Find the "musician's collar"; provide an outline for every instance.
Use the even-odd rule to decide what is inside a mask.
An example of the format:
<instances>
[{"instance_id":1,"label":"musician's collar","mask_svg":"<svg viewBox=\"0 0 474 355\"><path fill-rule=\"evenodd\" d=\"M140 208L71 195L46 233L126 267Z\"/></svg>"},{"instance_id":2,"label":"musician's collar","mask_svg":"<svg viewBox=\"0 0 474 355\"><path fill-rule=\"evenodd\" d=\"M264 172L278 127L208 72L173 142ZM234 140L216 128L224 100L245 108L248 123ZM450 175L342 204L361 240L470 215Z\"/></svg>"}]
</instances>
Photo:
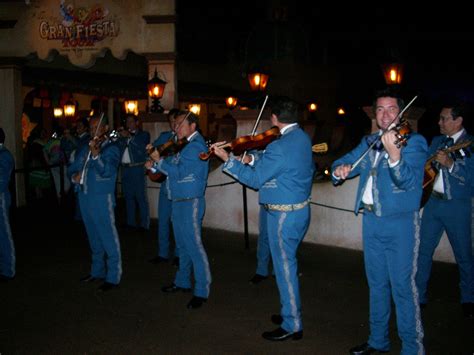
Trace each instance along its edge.
<instances>
[{"instance_id":1,"label":"musician's collar","mask_svg":"<svg viewBox=\"0 0 474 355\"><path fill-rule=\"evenodd\" d=\"M193 132L189 137L187 137L188 142L190 142L198 133L198 131Z\"/></svg>"},{"instance_id":2,"label":"musician's collar","mask_svg":"<svg viewBox=\"0 0 474 355\"><path fill-rule=\"evenodd\" d=\"M461 136L464 132L464 128L462 128L462 129L450 137L451 139L452 137L455 143Z\"/></svg>"},{"instance_id":3,"label":"musician's collar","mask_svg":"<svg viewBox=\"0 0 474 355\"><path fill-rule=\"evenodd\" d=\"M293 123L289 124L284 127L280 130L280 132L282 135L289 130L289 129L298 125L298 123Z\"/></svg>"}]
</instances>

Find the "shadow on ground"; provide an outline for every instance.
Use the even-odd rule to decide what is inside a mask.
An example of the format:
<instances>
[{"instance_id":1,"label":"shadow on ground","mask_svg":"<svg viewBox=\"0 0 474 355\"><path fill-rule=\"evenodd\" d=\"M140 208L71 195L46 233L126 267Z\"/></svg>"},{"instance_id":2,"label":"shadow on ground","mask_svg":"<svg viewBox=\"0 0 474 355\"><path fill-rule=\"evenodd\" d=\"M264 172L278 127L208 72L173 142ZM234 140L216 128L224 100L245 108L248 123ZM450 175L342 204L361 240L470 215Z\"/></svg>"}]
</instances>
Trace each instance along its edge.
<instances>
[{"instance_id":1,"label":"shadow on ground","mask_svg":"<svg viewBox=\"0 0 474 355\"><path fill-rule=\"evenodd\" d=\"M261 332L274 329L269 316L280 311L276 283L272 277L257 286L247 283L255 270L255 238L250 239L250 250L244 250L243 235L213 230L204 230L204 243L208 253L213 280L209 301L200 310L185 309L191 294L163 294L159 289L172 281L176 268L170 264L152 265L146 261L154 256L156 248L156 224L148 233L119 229L123 258L123 276L120 288L103 294L97 292L98 284L82 284L77 280L89 272L89 249L83 226L71 221L67 214L59 212L53 205L38 204L27 209L19 209L12 215L17 254L17 276L14 281L0 285L0 354L285 354L347 354L350 347L366 340L368 333L368 293L364 273L362 252L303 243L299 253L299 263L304 331L304 337L301 341L269 342L261 338ZM427 354L472 354L474 350L474 321L463 318L458 298L458 276L456 266L451 264L434 263L431 287L431 302L423 313ZM393 313L390 332L393 355L401 350Z\"/></svg>"}]
</instances>

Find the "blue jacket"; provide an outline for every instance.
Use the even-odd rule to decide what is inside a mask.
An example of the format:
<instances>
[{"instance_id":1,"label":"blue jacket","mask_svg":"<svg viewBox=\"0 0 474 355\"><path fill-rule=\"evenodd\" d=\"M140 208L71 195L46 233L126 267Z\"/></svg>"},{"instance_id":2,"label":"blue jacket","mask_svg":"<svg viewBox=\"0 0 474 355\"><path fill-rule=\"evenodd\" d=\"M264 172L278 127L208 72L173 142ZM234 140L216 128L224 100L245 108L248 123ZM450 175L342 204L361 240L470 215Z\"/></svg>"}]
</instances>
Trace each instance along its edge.
<instances>
[{"instance_id":1,"label":"blue jacket","mask_svg":"<svg viewBox=\"0 0 474 355\"><path fill-rule=\"evenodd\" d=\"M209 161L204 161L199 158L199 154L203 152L207 152L208 148L201 134L197 133L182 150L175 155L161 160L154 164L154 168L161 171L169 177L166 180L166 187L169 200L177 200L190 199L204 196L207 183L209 165Z\"/></svg>"},{"instance_id":2,"label":"blue jacket","mask_svg":"<svg viewBox=\"0 0 474 355\"><path fill-rule=\"evenodd\" d=\"M452 170L450 173L448 168L441 166L443 173L443 180L445 193L447 200L458 199L471 199L471 189L474 185L474 158L470 156L463 159L456 159ZM435 154L440 149L444 148L443 142L447 136L442 135L434 137L429 148L429 155L430 157ZM464 131L455 144L456 145L463 142L468 141L474 142L474 137L470 135L464 130Z\"/></svg>"},{"instance_id":3,"label":"blue jacket","mask_svg":"<svg viewBox=\"0 0 474 355\"><path fill-rule=\"evenodd\" d=\"M71 164L68 170L68 175L70 178L75 174L83 171L84 165L85 163L86 165L84 170L85 174L83 181L82 192L86 194L107 194L115 192L115 187L118 167L120 162L120 150L117 144L110 141L106 141L102 144L100 152L96 159L90 158L86 164L86 160L89 154L89 145L84 146L77 151L77 156Z\"/></svg>"},{"instance_id":4,"label":"blue jacket","mask_svg":"<svg viewBox=\"0 0 474 355\"><path fill-rule=\"evenodd\" d=\"M150 135L148 132L141 130L137 130L135 134L131 136L130 141L128 141L129 138L125 137L121 137L118 141L121 151L121 157L128 145L129 157L130 155L131 164L143 163L147 160L148 156L146 151L146 147L150 141Z\"/></svg>"},{"instance_id":5,"label":"blue jacket","mask_svg":"<svg viewBox=\"0 0 474 355\"><path fill-rule=\"evenodd\" d=\"M164 131L166 132L162 132L158 137L152 144L155 147L159 146L165 143L170 139L172 138L173 134L173 132L171 131Z\"/></svg>"},{"instance_id":6,"label":"blue jacket","mask_svg":"<svg viewBox=\"0 0 474 355\"><path fill-rule=\"evenodd\" d=\"M399 163L395 167L390 168L388 162L388 154L383 150L374 171L372 167L376 154L376 150L371 150L364 158L361 162L350 174L348 178L352 178L356 176L360 175L354 212L357 215L362 203L362 196L369 177L373 170L373 185L374 213L378 216L388 216L405 212L418 211L420 207L420 202L422 194L422 187L424 172L424 167L427 157L427 144L425 138L419 134L413 132L407 142L407 145L401 148L401 157ZM332 164L332 171L338 166L344 164L352 164L364 154L368 148L367 140L371 141L379 133L375 133L369 137L364 137L359 145L353 150ZM340 181L333 178L333 182L336 183Z\"/></svg>"},{"instance_id":7,"label":"blue jacket","mask_svg":"<svg viewBox=\"0 0 474 355\"><path fill-rule=\"evenodd\" d=\"M9 183L10 179L14 166L14 160L12 155L8 149L1 144L0 145L0 194L4 194L8 197L10 196L9 187Z\"/></svg>"},{"instance_id":8,"label":"blue jacket","mask_svg":"<svg viewBox=\"0 0 474 355\"><path fill-rule=\"evenodd\" d=\"M297 125L290 128L278 139L269 144L264 152L258 158L258 163L253 167L243 164L232 155L222 167L223 171L251 188L259 190L259 204L293 204L302 203L310 198L314 171L314 167L310 137Z\"/></svg>"}]
</instances>

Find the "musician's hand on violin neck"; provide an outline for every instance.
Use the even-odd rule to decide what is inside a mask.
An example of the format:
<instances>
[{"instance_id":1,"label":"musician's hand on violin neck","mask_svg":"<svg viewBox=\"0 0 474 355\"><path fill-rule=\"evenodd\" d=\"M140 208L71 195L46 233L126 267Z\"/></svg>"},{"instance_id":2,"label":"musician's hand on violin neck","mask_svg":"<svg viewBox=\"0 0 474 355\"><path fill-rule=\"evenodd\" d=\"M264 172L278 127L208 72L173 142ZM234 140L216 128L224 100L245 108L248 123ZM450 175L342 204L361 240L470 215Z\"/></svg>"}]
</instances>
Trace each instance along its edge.
<instances>
[{"instance_id":1,"label":"musician's hand on violin neck","mask_svg":"<svg viewBox=\"0 0 474 355\"><path fill-rule=\"evenodd\" d=\"M337 166L333 173L336 177L344 180L347 178L350 173L352 168L351 165L347 164L345 164Z\"/></svg>"},{"instance_id":2,"label":"musician's hand on violin neck","mask_svg":"<svg viewBox=\"0 0 474 355\"><path fill-rule=\"evenodd\" d=\"M153 165L153 161L151 160L146 160L145 164L145 168L149 170L150 169L151 169Z\"/></svg>"},{"instance_id":3,"label":"musician's hand on violin neck","mask_svg":"<svg viewBox=\"0 0 474 355\"><path fill-rule=\"evenodd\" d=\"M152 160L156 162L158 162L160 159L160 154L158 150L157 149L153 149L150 154L151 155L149 155Z\"/></svg>"},{"instance_id":4,"label":"musician's hand on violin neck","mask_svg":"<svg viewBox=\"0 0 474 355\"><path fill-rule=\"evenodd\" d=\"M72 181L75 183L79 184L81 179L81 175L83 175L79 172L75 174L72 177Z\"/></svg>"}]
</instances>

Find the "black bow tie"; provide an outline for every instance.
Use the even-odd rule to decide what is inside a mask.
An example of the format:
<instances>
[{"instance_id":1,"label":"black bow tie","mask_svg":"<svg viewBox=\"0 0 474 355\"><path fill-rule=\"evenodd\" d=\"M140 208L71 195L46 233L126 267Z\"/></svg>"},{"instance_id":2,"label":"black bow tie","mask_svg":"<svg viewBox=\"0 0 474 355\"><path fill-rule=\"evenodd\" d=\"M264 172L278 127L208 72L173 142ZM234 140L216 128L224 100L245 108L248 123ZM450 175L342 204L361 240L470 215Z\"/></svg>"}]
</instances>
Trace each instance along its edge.
<instances>
[{"instance_id":1,"label":"black bow tie","mask_svg":"<svg viewBox=\"0 0 474 355\"><path fill-rule=\"evenodd\" d=\"M373 144L375 141L375 143L372 148L374 150L379 152L383 150L384 148L383 144L380 139L380 136L378 135L371 135L366 138L367 143L369 146Z\"/></svg>"},{"instance_id":2,"label":"black bow tie","mask_svg":"<svg viewBox=\"0 0 474 355\"><path fill-rule=\"evenodd\" d=\"M443 145L447 148L453 146L454 144L454 139L450 137L446 137L444 141L443 140Z\"/></svg>"}]
</instances>

